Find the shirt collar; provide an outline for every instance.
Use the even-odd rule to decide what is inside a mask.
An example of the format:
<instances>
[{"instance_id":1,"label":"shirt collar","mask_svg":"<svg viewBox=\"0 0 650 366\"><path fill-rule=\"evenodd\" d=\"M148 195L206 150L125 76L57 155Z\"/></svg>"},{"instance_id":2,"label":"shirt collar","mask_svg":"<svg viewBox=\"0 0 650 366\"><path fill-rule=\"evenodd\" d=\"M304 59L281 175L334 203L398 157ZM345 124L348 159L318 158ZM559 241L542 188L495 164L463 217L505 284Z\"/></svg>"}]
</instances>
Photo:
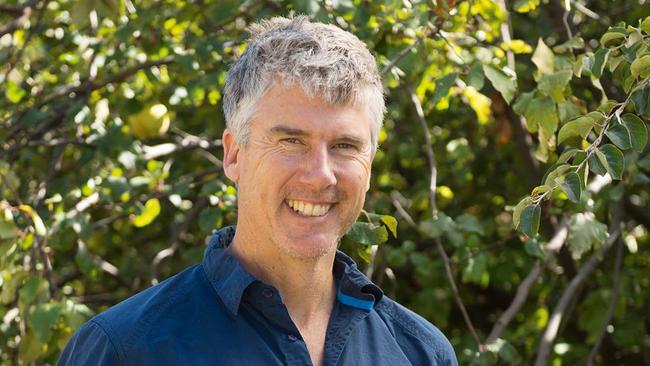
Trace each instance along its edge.
<instances>
[{"instance_id":1,"label":"shirt collar","mask_svg":"<svg viewBox=\"0 0 650 366\"><path fill-rule=\"evenodd\" d=\"M246 271L238 259L232 256L225 250L230 244L235 234L235 226L229 226L217 231L211 238L204 254L203 265L209 281L226 307L232 315L237 315L244 291L257 279ZM338 290L337 299L343 304L367 311L371 311L375 303L380 300L383 295L382 290L368 279L357 267L353 260L342 252L337 250L333 268L333 272L338 284Z\"/></svg>"}]
</instances>

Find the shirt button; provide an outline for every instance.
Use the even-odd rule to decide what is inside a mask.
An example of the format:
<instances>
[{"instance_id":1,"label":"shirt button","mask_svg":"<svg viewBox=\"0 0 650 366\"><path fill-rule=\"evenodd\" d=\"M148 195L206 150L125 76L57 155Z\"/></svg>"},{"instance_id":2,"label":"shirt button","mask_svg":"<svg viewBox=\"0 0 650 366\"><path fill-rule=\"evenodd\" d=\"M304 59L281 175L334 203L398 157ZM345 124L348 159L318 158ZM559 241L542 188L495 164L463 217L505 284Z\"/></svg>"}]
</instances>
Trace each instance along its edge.
<instances>
[{"instance_id":1,"label":"shirt button","mask_svg":"<svg viewBox=\"0 0 650 366\"><path fill-rule=\"evenodd\" d=\"M288 334L287 337L287 338L290 342L294 342L298 340L298 337L296 335L292 334Z\"/></svg>"},{"instance_id":2,"label":"shirt button","mask_svg":"<svg viewBox=\"0 0 650 366\"><path fill-rule=\"evenodd\" d=\"M273 291L267 288L266 288L262 290L262 296L266 298L270 298L273 297Z\"/></svg>"}]
</instances>

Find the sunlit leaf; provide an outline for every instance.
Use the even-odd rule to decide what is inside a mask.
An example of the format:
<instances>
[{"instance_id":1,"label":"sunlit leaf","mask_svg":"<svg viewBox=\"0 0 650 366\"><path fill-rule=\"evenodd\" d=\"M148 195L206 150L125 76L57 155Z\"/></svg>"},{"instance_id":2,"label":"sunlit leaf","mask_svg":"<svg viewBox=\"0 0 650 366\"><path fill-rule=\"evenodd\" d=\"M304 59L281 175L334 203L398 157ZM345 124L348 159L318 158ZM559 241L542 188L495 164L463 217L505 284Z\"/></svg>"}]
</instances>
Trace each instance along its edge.
<instances>
[{"instance_id":1,"label":"sunlit leaf","mask_svg":"<svg viewBox=\"0 0 650 366\"><path fill-rule=\"evenodd\" d=\"M552 74L554 71L554 59L555 57L553 52L544 42L540 37L539 37L537 46L533 54L532 59L533 62L537 67L540 72L544 74Z\"/></svg>"},{"instance_id":2,"label":"sunlit leaf","mask_svg":"<svg viewBox=\"0 0 650 366\"><path fill-rule=\"evenodd\" d=\"M143 227L149 225L160 213L160 201L156 198L152 198L147 200L141 213L133 218L133 222L134 226L139 227Z\"/></svg>"},{"instance_id":3,"label":"sunlit leaf","mask_svg":"<svg viewBox=\"0 0 650 366\"><path fill-rule=\"evenodd\" d=\"M504 99L509 103L513 98L517 88L516 81L505 73L505 72L492 65L483 65L483 70L486 76L490 81L495 89L500 92Z\"/></svg>"}]
</instances>

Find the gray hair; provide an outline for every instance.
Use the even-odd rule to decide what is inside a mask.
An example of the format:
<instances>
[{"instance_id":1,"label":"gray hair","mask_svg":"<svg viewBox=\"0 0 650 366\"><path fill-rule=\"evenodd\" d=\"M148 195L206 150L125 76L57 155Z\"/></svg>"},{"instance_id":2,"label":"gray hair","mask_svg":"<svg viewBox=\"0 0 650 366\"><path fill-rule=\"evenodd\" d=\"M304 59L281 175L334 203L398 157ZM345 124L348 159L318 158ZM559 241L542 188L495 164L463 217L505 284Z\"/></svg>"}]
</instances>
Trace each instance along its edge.
<instances>
[{"instance_id":1,"label":"gray hair","mask_svg":"<svg viewBox=\"0 0 650 366\"><path fill-rule=\"evenodd\" d=\"M227 126L233 133L240 144L246 144L250 134L250 121L256 110L256 104L277 79L287 85L298 83L309 97L316 96L333 105L358 105L365 106L371 119L371 138L375 149L385 110L382 84L375 60L366 46L355 36L335 26L310 21L304 15L292 18L276 17L251 25L248 29L251 37L246 50L230 69L226 78L223 96L223 106Z\"/></svg>"}]
</instances>

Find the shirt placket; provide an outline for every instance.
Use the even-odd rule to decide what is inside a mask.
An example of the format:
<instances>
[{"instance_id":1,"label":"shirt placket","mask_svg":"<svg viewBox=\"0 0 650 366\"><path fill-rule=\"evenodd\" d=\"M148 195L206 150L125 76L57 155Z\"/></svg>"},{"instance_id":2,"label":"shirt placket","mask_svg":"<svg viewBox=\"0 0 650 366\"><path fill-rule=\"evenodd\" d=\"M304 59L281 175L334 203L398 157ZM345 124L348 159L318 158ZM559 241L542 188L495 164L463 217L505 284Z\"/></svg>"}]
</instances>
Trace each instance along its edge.
<instances>
[{"instance_id":1,"label":"shirt placket","mask_svg":"<svg viewBox=\"0 0 650 366\"><path fill-rule=\"evenodd\" d=\"M281 349L285 360L285 364L291 366L297 366L312 365L308 349L304 340L291 318L285 305L283 304L279 294L274 288L258 282L251 286L248 299L251 303L273 326L274 331L278 347Z\"/></svg>"}]
</instances>

